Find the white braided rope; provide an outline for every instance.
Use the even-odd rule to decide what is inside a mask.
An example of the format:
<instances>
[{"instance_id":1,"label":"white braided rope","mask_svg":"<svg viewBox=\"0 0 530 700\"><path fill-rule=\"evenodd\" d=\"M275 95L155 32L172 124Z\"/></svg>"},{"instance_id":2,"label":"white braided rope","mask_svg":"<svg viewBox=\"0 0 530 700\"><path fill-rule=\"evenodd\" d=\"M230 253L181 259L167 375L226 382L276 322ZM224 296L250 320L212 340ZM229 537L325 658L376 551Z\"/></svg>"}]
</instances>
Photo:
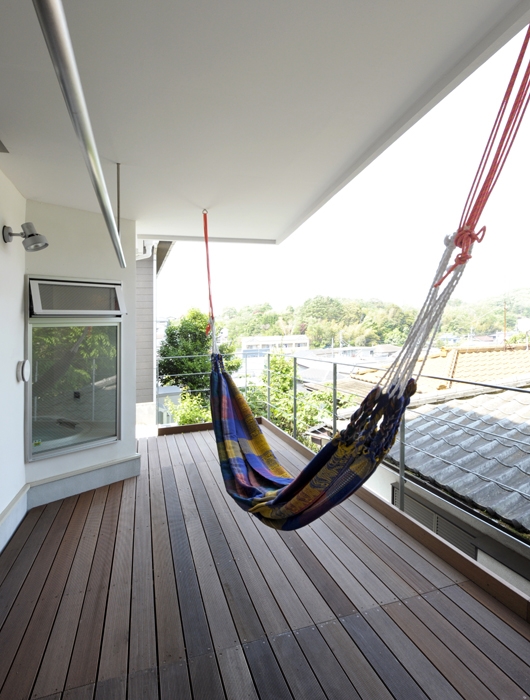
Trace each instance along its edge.
<instances>
[{"instance_id":1,"label":"white braided rope","mask_svg":"<svg viewBox=\"0 0 530 700\"><path fill-rule=\"evenodd\" d=\"M435 283L442 278L448 268L453 253L455 249L454 239L456 234L445 238L445 249L439 264L427 297L397 358L385 373L380 383L382 389L386 392L390 391L393 396L402 396L409 379L413 376L418 361L423 353L423 361L415 378L419 377L431 348L445 308L462 275L467 262L457 266L442 286L434 287Z\"/></svg>"},{"instance_id":2,"label":"white braided rope","mask_svg":"<svg viewBox=\"0 0 530 700\"><path fill-rule=\"evenodd\" d=\"M215 325L215 321L213 317L210 317L209 322L211 334L212 348L212 354L217 355L219 354L219 349L217 341Z\"/></svg>"}]
</instances>

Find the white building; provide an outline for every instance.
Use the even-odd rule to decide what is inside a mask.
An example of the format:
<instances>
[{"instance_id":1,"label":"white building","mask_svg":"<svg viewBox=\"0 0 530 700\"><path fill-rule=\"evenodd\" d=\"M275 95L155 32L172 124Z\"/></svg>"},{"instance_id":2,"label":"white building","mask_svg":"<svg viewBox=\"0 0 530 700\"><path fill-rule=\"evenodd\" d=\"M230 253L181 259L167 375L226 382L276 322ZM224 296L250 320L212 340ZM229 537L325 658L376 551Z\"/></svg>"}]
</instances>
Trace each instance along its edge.
<instances>
[{"instance_id":1,"label":"white building","mask_svg":"<svg viewBox=\"0 0 530 700\"><path fill-rule=\"evenodd\" d=\"M286 354L294 354L295 352L309 349L309 338L304 335L289 335L279 336L271 335L269 336L253 336L241 338L241 348L243 355L250 356L260 356L269 353L282 352Z\"/></svg>"}]
</instances>

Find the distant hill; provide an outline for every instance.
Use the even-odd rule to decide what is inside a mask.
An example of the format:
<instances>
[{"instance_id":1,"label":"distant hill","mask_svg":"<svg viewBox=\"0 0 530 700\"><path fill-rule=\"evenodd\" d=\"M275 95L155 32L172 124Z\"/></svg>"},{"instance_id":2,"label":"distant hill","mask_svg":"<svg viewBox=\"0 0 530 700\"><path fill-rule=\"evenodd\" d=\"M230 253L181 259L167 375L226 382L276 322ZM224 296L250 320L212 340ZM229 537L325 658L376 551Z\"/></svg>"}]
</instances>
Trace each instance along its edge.
<instances>
[{"instance_id":1,"label":"distant hill","mask_svg":"<svg viewBox=\"0 0 530 700\"><path fill-rule=\"evenodd\" d=\"M289 307L282 311L275 311L270 304L266 303L245 307L239 310L232 308L225 310L219 321L228 331L232 342L243 336L304 334L309 337L312 347L340 346L349 344L370 346L383 343L403 344L417 314L417 310L373 299L349 299L318 296L307 300L297 308ZM506 324L506 332L515 331L518 317L530 317L530 288L520 288L501 296L492 297L473 303L467 303L455 298L449 302L441 324L440 333L459 336L488 335L503 332Z\"/></svg>"}]
</instances>

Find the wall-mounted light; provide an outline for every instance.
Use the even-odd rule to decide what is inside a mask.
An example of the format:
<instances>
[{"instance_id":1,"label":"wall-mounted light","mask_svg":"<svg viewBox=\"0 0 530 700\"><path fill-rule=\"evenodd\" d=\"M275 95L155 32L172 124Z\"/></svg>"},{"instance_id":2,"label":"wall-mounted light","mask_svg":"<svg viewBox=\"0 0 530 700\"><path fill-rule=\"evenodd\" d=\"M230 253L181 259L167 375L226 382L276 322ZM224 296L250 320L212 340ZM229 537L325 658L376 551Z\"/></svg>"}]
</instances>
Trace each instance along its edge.
<instances>
[{"instance_id":1,"label":"wall-mounted light","mask_svg":"<svg viewBox=\"0 0 530 700\"><path fill-rule=\"evenodd\" d=\"M17 362L16 373L17 381L22 382L29 382L31 375L31 367L28 359Z\"/></svg>"},{"instance_id":2,"label":"wall-mounted light","mask_svg":"<svg viewBox=\"0 0 530 700\"><path fill-rule=\"evenodd\" d=\"M22 224L22 233L14 233L11 227L7 226L3 227L2 232L3 240L7 243L11 242L14 236L22 237L22 243L27 252L33 252L42 250L49 245L45 236L40 234L36 231L33 223L29 222Z\"/></svg>"}]
</instances>

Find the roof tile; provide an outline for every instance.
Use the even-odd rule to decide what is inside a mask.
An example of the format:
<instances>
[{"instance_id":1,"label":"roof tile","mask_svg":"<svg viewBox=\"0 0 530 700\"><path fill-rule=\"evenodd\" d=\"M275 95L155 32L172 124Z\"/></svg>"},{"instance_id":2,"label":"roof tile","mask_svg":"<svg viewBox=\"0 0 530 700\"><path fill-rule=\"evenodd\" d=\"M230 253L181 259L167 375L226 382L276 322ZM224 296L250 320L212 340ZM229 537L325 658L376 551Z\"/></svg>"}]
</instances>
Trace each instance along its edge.
<instances>
[{"instance_id":1,"label":"roof tile","mask_svg":"<svg viewBox=\"0 0 530 700\"><path fill-rule=\"evenodd\" d=\"M445 403L425 404L407 412L405 429L406 443L406 466L478 508L530 532L530 394L503 391L493 394L482 394L466 399L453 399ZM399 457L399 441L392 448L390 455L397 461Z\"/></svg>"}]
</instances>

